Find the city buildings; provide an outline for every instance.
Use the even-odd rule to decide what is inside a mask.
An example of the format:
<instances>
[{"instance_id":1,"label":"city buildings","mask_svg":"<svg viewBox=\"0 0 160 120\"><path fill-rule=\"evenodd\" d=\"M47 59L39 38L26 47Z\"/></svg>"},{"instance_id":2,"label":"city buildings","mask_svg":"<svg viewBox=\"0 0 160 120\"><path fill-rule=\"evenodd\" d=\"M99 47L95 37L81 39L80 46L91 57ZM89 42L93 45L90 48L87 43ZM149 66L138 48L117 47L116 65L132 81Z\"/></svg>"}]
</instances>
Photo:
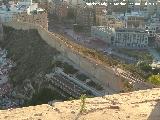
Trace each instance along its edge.
<instances>
[{"instance_id":1,"label":"city buildings","mask_svg":"<svg viewBox=\"0 0 160 120\"><path fill-rule=\"evenodd\" d=\"M116 4L111 0L108 1L109 5L108 6L104 5L85 5L86 1L82 1L80 0L76 1L70 0L64 1L58 0L42 1L38 3L32 3L32 0L21 0L16 4L12 2L7 5L2 4L0 8L0 14L2 21L8 22L6 21L16 20L24 22L27 22L39 24L48 30L48 19L47 13L45 13L43 8L41 13L37 12L40 10L37 6L45 7L46 5L48 10L49 8L49 13L57 15L57 17L60 20L67 17L69 8L73 8L75 17L73 20L75 23L74 25L79 27L82 32L91 34L92 37L100 39L114 46L120 47L143 48L147 47L150 40L154 43L157 39L157 36L160 32L160 20L159 16L160 6L160 2L157 0L152 1L150 0L130 0L121 2L115 1L118 3Z\"/></svg>"},{"instance_id":2,"label":"city buildings","mask_svg":"<svg viewBox=\"0 0 160 120\"><path fill-rule=\"evenodd\" d=\"M63 2L58 2L60 3L56 4L55 10L55 13L60 19L66 17L68 13L68 5L66 1L61 1Z\"/></svg>"},{"instance_id":3,"label":"city buildings","mask_svg":"<svg viewBox=\"0 0 160 120\"><path fill-rule=\"evenodd\" d=\"M147 3L147 13L148 17L149 17L155 14L157 9L157 1L159 0L148 0Z\"/></svg>"},{"instance_id":4,"label":"city buildings","mask_svg":"<svg viewBox=\"0 0 160 120\"><path fill-rule=\"evenodd\" d=\"M102 14L104 15L97 15L96 18L96 23L97 25L109 27L114 28L123 28L125 26L124 22L116 18L116 17L112 15L108 15Z\"/></svg>"},{"instance_id":5,"label":"city buildings","mask_svg":"<svg viewBox=\"0 0 160 120\"><path fill-rule=\"evenodd\" d=\"M92 26L91 29L91 36L95 39L100 39L109 44L111 43L112 35L112 29L104 26Z\"/></svg>"},{"instance_id":6,"label":"city buildings","mask_svg":"<svg viewBox=\"0 0 160 120\"><path fill-rule=\"evenodd\" d=\"M107 7L104 5L95 5L94 7L95 11L95 15L101 15L107 12L106 9L107 11Z\"/></svg>"},{"instance_id":7,"label":"city buildings","mask_svg":"<svg viewBox=\"0 0 160 120\"><path fill-rule=\"evenodd\" d=\"M146 48L148 45L148 32L147 34L144 30L140 29L132 29L126 28L122 28L120 29L115 29L114 35L114 39L111 42L112 45L115 46L120 47L135 48Z\"/></svg>"},{"instance_id":8,"label":"city buildings","mask_svg":"<svg viewBox=\"0 0 160 120\"><path fill-rule=\"evenodd\" d=\"M102 26L92 26L91 29L91 35L92 37L100 39L109 44L115 47L130 48L144 48L148 47L148 42L149 44L148 38L148 34L145 30L141 29L129 28L118 28L116 29L108 27Z\"/></svg>"},{"instance_id":9,"label":"city buildings","mask_svg":"<svg viewBox=\"0 0 160 120\"><path fill-rule=\"evenodd\" d=\"M79 5L85 5L86 1L85 3L85 0L66 0L69 5L73 7Z\"/></svg>"},{"instance_id":10,"label":"city buildings","mask_svg":"<svg viewBox=\"0 0 160 120\"><path fill-rule=\"evenodd\" d=\"M48 29L48 16L46 12L45 14L45 10L41 8L38 8L38 3L32 3L32 0L21 0L16 3L12 2L10 2L6 4L2 4L0 7L0 18L2 23L5 22L15 21L24 22L35 23L41 25L43 28Z\"/></svg>"},{"instance_id":11,"label":"city buildings","mask_svg":"<svg viewBox=\"0 0 160 120\"><path fill-rule=\"evenodd\" d=\"M27 12L29 14L33 11L37 9L38 8L38 4L36 3L32 3L32 0L26 0L24 1L25 0L21 1L16 4L13 2L11 2L5 5L3 3L0 7L0 18L2 22L8 22L13 20L14 19L15 19L16 14L24 12Z\"/></svg>"},{"instance_id":12,"label":"city buildings","mask_svg":"<svg viewBox=\"0 0 160 120\"><path fill-rule=\"evenodd\" d=\"M145 15L143 13L139 12L130 12L132 13L127 13L125 14L125 18L126 28L144 28L145 24Z\"/></svg>"},{"instance_id":13,"label":"city buildings","mask_svg":"<svg viewBox=\"0 0 160 120\"><path fill-rule=\"evenodd\" d=\"M55 1L51 1L49 7L50 5L49 9L49 13L52 14L56 15L58 18L59 20L60 18L60 20L68 15L68 7L69 9L68 5L69 6L67 2L65 1L57 0L53 0Z\"/></svg>"},{"instance_id":14,"label":"city buildings","mask_svg":"<svg viewBox=\"0 0 160 120\"><path fill-rule=\"evenodd\" d=\"M38 2L38 7L46 10L47 11L51 10L50 9L50 6L48 1L47 0L43 0L43 1Z\"/></svg>"},{"instance_id":15,"label":"city buildings","mask_svg":"<svg viewBox=\"0 0 160 120\"><path fill-rule=\"evenodd\" d=\"M100 10L96 14L96 25L98 26L93 26L91 30L91 35L100 39L105 40L107 39L106 31L108 31L108 27L112 29L111 45L119 47L136 48L145 48L148 46L153 46L153 43L158 44L155 46L159 46L159 42L160 24L160 2L157 0L152 1L150 0L135 0L137 1L132 0L128 0L128 2L125 1L124 4L119 3L115 4L110 1L110 5L106 7L106 11ZM106 38L103 37L105 36Z\"/></svg>"},{"instance_id":16,"label":"city buildings","mask_svg":"<svg viewBox=\"0 0 160 120\"><path fill-rule=\"evenodd\" d=\"M157 5L157 9L156 13L159 18L160 16L160 1L158 0Z\"/></svg>"},{"instance_id":17,"label":"city buildings","mask_svg":"<svg viewBox=\"0 0 160 120\"><path fill-rule=\"evenodd\" d=\"M90 27L93 26L94 26L95 22L95 12L93 8L94 7L87 6L83 6L79 5L81 6L77 6L76 21L77 24L84 27L86 31L87 30L90 30Z\"/></svg>"},{"instance_id":18,"label":"city buildings","mask_svg":"<svg viewBox=\"0 0 160 120\"><path fill-rule=\"evenodd\" d=\"M41 25L42 27L48 30L48 14L45 12L39 12L37 13L33 13L29 15L26 13L21 13L16 15L16 21L23 22L25 22L37 24Z\"/></svg>"}]
</instances>

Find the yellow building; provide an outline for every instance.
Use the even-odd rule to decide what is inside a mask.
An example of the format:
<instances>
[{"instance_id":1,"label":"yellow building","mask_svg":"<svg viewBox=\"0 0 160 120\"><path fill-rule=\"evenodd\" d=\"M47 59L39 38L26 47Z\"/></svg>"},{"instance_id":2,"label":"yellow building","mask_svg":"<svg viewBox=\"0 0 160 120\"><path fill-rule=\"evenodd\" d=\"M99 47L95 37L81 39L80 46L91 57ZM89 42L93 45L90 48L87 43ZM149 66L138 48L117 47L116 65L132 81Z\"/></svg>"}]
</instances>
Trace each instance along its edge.
<instances>
[{"instance_id":1,"label":"yellow building","mask_svg":"<svg viewBox=\"0 0 160 120\"><path fill-rule=\"evenodd\" d=\"M114 16L110 15L97 15L96 17L96 21L97 25L110 27L113 28L123 28L125 26L123 21L116 19Z\"/></svg>"}]
</instances>

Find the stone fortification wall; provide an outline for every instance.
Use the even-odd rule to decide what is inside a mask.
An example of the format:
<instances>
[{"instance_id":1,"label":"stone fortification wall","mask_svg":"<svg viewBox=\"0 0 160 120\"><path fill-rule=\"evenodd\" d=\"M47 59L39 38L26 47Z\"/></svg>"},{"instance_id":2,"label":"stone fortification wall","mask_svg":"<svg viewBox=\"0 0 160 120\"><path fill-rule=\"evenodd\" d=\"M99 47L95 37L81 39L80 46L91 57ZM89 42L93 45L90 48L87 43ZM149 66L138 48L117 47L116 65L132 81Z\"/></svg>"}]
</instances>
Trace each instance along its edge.
<instances>
[{"instance_id":1,"label":"stone fortification wall","mask_svg":"<svg viewBox=\"0 0 160 120\"><path fill-rule=\"evenodd\" d=\"M124 86L122 85L124 85L121 79L117 77L112 69L106 65L99 61L94 59L91 57L85 54L85 53L89 53L91 51L87 48L84 48L84 47L70 41L57 34L52 33L46 30L40 26L38 25L26 23L14 22L15 23L11 22L10 23L6 23L3 25L12 27L16 29L28 30L31 29L37 29L39 33L43 40L51 46L55 48L62 53L63 56L66 57L72 61L78 66L80 67L80 69L94 77L95 77L95 79L99 80L100 84L104 84L107 88L108 86L112 88L116 91L118 92L122 90Z\"/></svg>"},{"instance_id":2,"label":"stone fortification wall","mask_svg":"<svg viewBox=\"0 0 160 120\"><path fill-rule=\"evenodd\" d=\"M24 12L24 13L17 14L15 17L15 20L13 21L25 22L37 24L41 25L42 27L48 30L48 14L46 13L40 13L28 15L28 14Z\"/></svg>"}]
</instances>

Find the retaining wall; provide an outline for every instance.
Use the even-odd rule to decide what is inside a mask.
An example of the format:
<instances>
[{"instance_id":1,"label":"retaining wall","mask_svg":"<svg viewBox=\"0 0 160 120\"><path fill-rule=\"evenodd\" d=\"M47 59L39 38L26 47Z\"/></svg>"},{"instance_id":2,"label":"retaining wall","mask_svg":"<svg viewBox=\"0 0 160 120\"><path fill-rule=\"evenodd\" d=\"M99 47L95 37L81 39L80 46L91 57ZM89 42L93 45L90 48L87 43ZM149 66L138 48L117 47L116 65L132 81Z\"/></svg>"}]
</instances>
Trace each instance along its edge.
<instances>
[{"instance_id":1,"label":"retaining wall","mask_svg":"<svg viewBox=\"0 0 160 120\"><path fill-rule=\"evenodd\" d=\"M79 53L79 51L74 50L71 45L66 44L65 41L61 40L56 34L50 32L38 25L27 23L13 22L9 22L11 23L6 23L3 25L8 26L9 26L19 30L19 29L26 30L33 29L37 29L39 34L46 43L55 48L59 51L60 51L62 55L63 55L72 61L78 66L80 67L80 69L94 77L98 80L100 84L102 84L107 87L109 86L110 87L114 90L118 92L122 90L123 88L124 83L122 81L119 77L115 75L114 71L109 67L102 64L84 55Z\"/></svg>"}]
</instances>

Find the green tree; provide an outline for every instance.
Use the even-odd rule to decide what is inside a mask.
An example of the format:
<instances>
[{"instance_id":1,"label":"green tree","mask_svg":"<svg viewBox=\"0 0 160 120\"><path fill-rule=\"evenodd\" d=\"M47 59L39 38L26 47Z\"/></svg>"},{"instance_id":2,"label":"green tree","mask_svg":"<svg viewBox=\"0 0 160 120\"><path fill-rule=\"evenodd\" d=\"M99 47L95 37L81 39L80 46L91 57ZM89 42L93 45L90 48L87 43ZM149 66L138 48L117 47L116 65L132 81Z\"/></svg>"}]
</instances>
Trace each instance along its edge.
<instances>
[{"instance_id":1,"label":"green tree","mask_svg":"<svg viewBox=\"0 0 160 120\"><path fill-rule=\"evenodd\" d=\"M152 67L147 63L145 62L143 62L139 64L139 66L143 71L148 72L152 71Z\"/></svg>"},{"instance_id":2,"label":"green tree","mask_svg":"<svg viewBox=\"0 0 160 120\"><path fill-rule=\"evenodd\" d=\"M156 85L160 85L160 74L156 75L153 75L148 78L149 82L150 82Z\"/></svg>"}]
</instances>

